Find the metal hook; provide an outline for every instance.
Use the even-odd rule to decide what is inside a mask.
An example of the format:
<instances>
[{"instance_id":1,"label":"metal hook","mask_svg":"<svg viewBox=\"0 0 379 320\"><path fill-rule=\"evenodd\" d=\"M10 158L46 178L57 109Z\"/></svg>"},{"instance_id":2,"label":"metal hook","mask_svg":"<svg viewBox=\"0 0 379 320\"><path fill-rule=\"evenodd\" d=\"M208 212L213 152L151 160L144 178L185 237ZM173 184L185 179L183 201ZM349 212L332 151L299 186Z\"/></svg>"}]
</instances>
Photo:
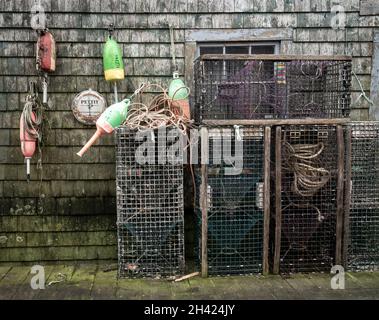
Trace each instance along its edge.
<instances>
[{"instance_id":1,"label":"metal hook","mask_svg":"<svg viewBox=\"0 0 379 320\"><path fill-rule=\"evenodd\" d=\"M115 28L113 23L109 24L108 30L109 34L109 37L112 38Z\"/></svg>"},{"instance_id":2,"label":"metal hook","mask_svg":"<svg viewBox=\"0 0 379 320\"><path fill-rule=\"evenodd\" d=\"M30 81L29 86L29 92L31 96L38 96L37 83L34 81Z\"/></svg>"}]
</instances>

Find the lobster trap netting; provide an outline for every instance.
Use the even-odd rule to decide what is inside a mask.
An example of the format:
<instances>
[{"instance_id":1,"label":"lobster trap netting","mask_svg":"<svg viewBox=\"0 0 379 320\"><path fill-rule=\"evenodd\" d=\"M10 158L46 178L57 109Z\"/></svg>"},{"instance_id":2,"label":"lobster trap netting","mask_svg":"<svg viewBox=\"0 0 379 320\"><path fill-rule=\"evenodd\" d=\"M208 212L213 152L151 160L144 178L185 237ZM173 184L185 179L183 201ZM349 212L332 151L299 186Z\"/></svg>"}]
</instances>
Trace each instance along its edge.
<instances>
[{"instance_id":1,"label":"lobster trap netting","mask_svg":"<svg viewBox=\"0 0 379 320\"><path fill-rule=\"evenodd\" d=\"M331 266L334 265L336 254L337 190L338 155L336 127L323 125L290 125L281 127L281 140L275 142L281 144L280 154L276 154L276 158L280 160L281 179L275 183L280 184L280 217L276 215L276 224L280 224L279 272L284 273L330 271Z\"/></svg>"},{"instance_id":2,"label":"lobster trap netting","mask_svg":"<svg viewBox=\"0 0 379 320\"><path fill-rule=\"evenodd\" d=\"M199 239L199 245L197 246L199 261L201 261L201 229L202 225L201 196L206 197L207 223L208 227L207 234L207 255L208 275L224 275L262 273L263 251L263 230L264 226L263 195L264 173L263 169L264 157L264 131L262 127L213 127L208 129L209 162L206 166L206 176L202 175L200 171L196 171L196 199L197 227ZM206 194L201 195L201 183L206 180Z\"/></svg>"},{"instance_id":3,"label":"lobster trap netting","mask_svg":"<svg viewBox=\"0 0 379 320\"><path fill-rule=\"evenodd\" d=\"M165 128L157 130L137 131L132 131L125 127L119 127L116 132L117 149L116 154L117 213L119 277L157 277L174 276L184 271L184 219L183 196L183 152L181 138L181 134L177 129Z\"/></svg>"},{"instance_id":4,"label":"lobster trap netting","mask_svg":"<svg viewBox=\"0 0 379 320\"><path fill-rule=\"evenodd\" d=\"M263 58L259 56L219 55L203 55L195 61L195 99L196 121L201 123L205 120L220 119L296 118L312 117L317 118L340 118L349 116L350 108L351 62L347 57L332 57L325 59L319 59L295 56L291 59L287 56L267 55Z\"/></svg>"},{"instance_id":5,"label":"lobster trap netting","mask_svg":"<svg viewBox=\"0 0 379 320\"><path fill-rule=\"evenodd\" d=\"M350 270L358 271L363 270L378 270L379 266L379 122L354 122L349 125L351 129L351 194L350 211L348 229L348 242L347 265Z\"/></svg>"}]
</instances>

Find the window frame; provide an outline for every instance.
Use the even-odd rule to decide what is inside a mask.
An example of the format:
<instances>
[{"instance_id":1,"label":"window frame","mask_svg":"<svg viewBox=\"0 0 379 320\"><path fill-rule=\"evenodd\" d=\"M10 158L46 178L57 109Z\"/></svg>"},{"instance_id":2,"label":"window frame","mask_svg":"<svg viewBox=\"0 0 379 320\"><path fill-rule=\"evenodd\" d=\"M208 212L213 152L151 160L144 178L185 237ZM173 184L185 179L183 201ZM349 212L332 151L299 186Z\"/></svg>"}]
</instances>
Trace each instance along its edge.
<instances>
[{"instance_id":1,"label":"window frame","mask_svg":"<svg viewBox=\"0 0 379 320\"><path fill-rule=\"evenodd\" d=\"M203 47L222 47L223 51L222 55L223 54L226 54L226 47L237 46L248 46L249 50L249 55L253 53L251 53L251 48L255 46L273 46L274 48L274 54L279 54L280 50L280 41L258 41L236 42L232 41L228 42L219 41L217 42L197 42L197 46L196 51L195 58L198 58L200 55L200 48Z\"/></svg>"}]
</instances>

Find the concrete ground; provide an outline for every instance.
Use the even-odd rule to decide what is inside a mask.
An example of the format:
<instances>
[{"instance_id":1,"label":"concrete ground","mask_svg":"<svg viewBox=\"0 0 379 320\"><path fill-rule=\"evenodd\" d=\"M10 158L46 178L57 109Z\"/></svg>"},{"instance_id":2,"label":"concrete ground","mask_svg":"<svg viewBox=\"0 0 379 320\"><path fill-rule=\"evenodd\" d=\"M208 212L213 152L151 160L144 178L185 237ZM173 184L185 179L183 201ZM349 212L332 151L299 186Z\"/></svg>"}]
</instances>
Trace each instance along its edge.
<instances>
[{"instance_id":1,"label":"concrete ground","mask_svg":"<svg viewBox=\"0 0 379 320\"><path fill-rule=\"evenodd\" d=\"M331 275L327 274L299 274L288 276L248 276L216 277L206 278L196 277L180 282L164 279L157 280L145 279L117 279L115 270L104 272L105 269L112 269L113 265L103 263L93 264L84 264L79 263L70 265L58 264L45 266L46 284L45 289L39 290L33 290L30 284L32 276L30 266L0 266L0 300L19 299L379 299L379 272L345 273L345 290L332 290L330 284Z\"/></svg>"}]
</instances>

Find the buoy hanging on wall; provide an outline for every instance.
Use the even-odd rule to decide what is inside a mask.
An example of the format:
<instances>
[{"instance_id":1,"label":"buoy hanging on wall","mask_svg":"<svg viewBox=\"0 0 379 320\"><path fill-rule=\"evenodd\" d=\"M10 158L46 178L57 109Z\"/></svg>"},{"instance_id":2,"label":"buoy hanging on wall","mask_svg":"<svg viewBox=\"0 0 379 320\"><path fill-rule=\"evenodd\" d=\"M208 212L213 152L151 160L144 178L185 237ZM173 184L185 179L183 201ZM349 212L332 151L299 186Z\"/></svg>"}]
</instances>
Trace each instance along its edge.
<instances>
[{"instance_id":1,"label":"buoy hanging on wall","mask_svg":"<svg viewBox=\"0 0 379 320\"><path fill-rule=\"evenodd\" d=\"M129 107L134 96L138 94L144 89L147 84L143 83L130 97L123 100L108 107L100 116L96 122L97 130L91 138L85 145L77 154L78 156L82 157L85 152L104 134L110 134L118 127L124 122L127 116Z\"/></svg>"},{"instance_id":2,"label":"buoy hanging on wall","mask_svg":"<svg viewBox=\"0 0 379 320\"><path fill-rule=\"evenodd\" d=\"M125 76L123 60L122 53L121 49L116 41L112 38L114 29L112 23L109 28L109 35L107 40L104 46L103 53L103 61L104 75L106 80L114 83L115 102L118 102L117 81L123 80Z\"/></svg>"},{"instance_id":3,"label":"buoy hanging on wall","mask_svg":"<svg viewBox=\"0 0 379 320\"><path fill-rule=\"evenodd\" d=\"M168 93L169 97L173 100L173 105L178 107L182 110L183 114L186 118L190 119L190 114L189 93L189 89L180 78L178 72L174 72L173 74L173 78L170 83Z\"/></svg>"},{"instance_id":4,"label":"buoy hanging on wall","mask_svg":"<svg viewBox=\"0 0 379 320\"><path fill-rule=\"evenodd\" d=\"M36 48L36 57L37 61L36 62L38 71L47 72L54 72L56 68L56 50L55 41L53 35L47 30L40 30L38 38Z\"/></svg>"},{"instance_id":5,"label":"buoy hanging on wall","mask_svg":"<svg viewBox=\"0 0 379 320\"><path fill-rule=\"evenodd\" d=\"M169 84L168 95L172 100L173 106L179 108L182 112L183 116L189 119L191 118L190 112L190 108L189 99L190 90L180 78L179 76L178 67L176 63L175 51L174 32L173 27L169 26L170 33L171 49L172 62L173 72L173 78Z\"/></svg>"},{"instance_id":6,"label":"buoy hanging on wall","mask_svg":"<svg viewBox=\"0 0 379 320\"><path fill-rule=\"evenodd\" d=\"M91 138L85 145L77 154L78 156L82 157L85 152L104 134L111 134L114 130L116 128L122 124L125 120L127 116L128 109L131 101L130 99L126 99L110 106L101 114L96 123L97 130Z\"/></svg>"},{"instance_id":7,"label":"buoy hanging on wall","mask_svg":"<svg viewBox=\"0 0 379 320\"><path fill-rule=\"evenodd\" d=\"M47 87L48 77L48 73L54 72L56 68L56 47L55 40L52 34L47 28L43 30L37 30L38 36L36 47L36 67L37 71L42 73L42 77L43 97L42 102L46 105L48 104L48 100L47 93L48 89Z\"/></svg>"}]
</instances>

